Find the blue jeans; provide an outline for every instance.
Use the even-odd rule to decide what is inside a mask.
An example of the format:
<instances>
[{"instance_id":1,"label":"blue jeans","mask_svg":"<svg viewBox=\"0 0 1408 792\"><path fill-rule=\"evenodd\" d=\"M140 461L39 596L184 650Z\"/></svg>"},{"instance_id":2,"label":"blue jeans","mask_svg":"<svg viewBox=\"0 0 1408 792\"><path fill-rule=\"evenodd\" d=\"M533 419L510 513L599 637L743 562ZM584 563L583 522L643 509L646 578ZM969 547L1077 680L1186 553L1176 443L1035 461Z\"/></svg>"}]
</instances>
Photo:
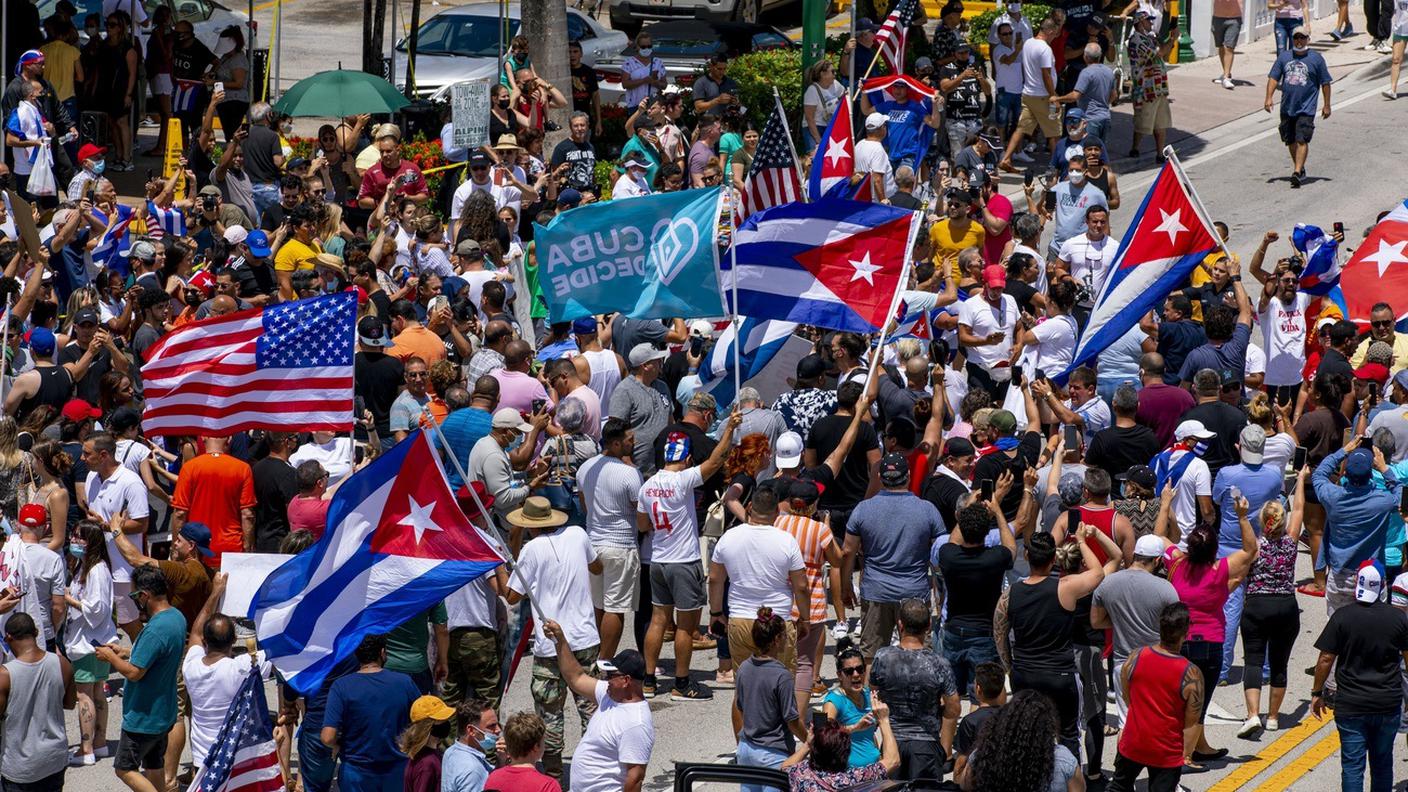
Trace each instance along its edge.
<instances>
[{"instance_id":1,"label":"blue jeans","mask_svg":"<svg viewBox=\"0 0 1408 792\"><path fill-rule=\"evenodd\" d=\"M1097 377L1097 381L1096 386L1098 395L1109 405L1112 403L1113 395L1120 385L1131 384L1137 393L1143 386L1137 376L1133 377L1122 377L1118 379L1104 379Z\"/></svg>"},{"instance_id":2,"label":"blue jeans","mask_svg":"<svg viewBox=\"0 0 1408 792\"><path fill-rule=\"evenodd\" d=\"M752 766L779 769L789 755L786 751L757 746L744 738L739 740L736 752L736 761L739 766ZM742 784L740 792L777 792L776 788L771 786L750 784Z\"/></svg>"},{"instance_id":3,"label":"blue jeans","mask_svg":"<svg viewBox=\"0 0 1408 792\"><path fill-rule=\"evenodd\" d=\"M816 148L818 141L813 138L809 128L803 123L802 134L803 147L801 153L805 154L810 152ZM819 128L824 132L825 126L819 123Z\"/></svg>"},{"instance_id":4,"label":"blue jeans","mask_svg":"<svg viewBox=\"0 0 1408 792\"><path fill-rule=\"evenodd\" d=\"M1109 119L1101 121L1091 121L1087 119L1086 123L1087 127L1087 134L1092 135L1104 142L1109 128Z\"/></svg>"},{"instance_id":5,"label":"blue jeans","mask_svg":"<svg viewBox=\"0 0 1408 792\"><path fill-rule=\"evenodd\" d=\"M298 755L299 771L305 792L329 792L334 776L337 762L330 749L323 744L320 739L319 730L303 728L298 732Z\"/></svg>"},{"instance_id":6,"label":"blue jeans","mask_svg":"<svg viewBox=\"0 0 1408 792\"><path fill-rule=\"evenodd\" d=\"M403 792L406 761L401 761L385 772L375 772L365 769L360 769L346 762L341 764L338 782L340 792Z\"/></svg>"},{"instance_id":7,"label":"blue jeans","mask_svg":"<svg viewBox=\"0 0 1408 792\"><path fill-rule=\"evenodd\" d=\"M1335 719L1341 742L1341 766L1342 788L1345 792L1362 790L1367 758L1370 777L1369 792L1389 792L1393 786L1393 750L1400 714L1397 710L1389 714L1350 716L1336 714Z\"/></svg>"},{"instance_id":8,"label":"blue jeans","mask_svg":"<svg viewBox=\"0 0 1408 792\"><path fill-rule=\"evenodd\" d=\"M257 183L252 183L252 196L256 209L261 216L270 207L278 203L282 197L278 183ZM257 225L259 219L251 218Z\"/></svg>"},{"instance_id":9,"label":"blue jeans","mask_svg":"<svg viewBox=\"0 0 1408 792\"><path fill-rule=\"evenodd\" d=\"M955 684L961 696L973 697L976 666L980 664L999 661L992 632L978 628L968 628L952 626L945 626L942 654L950 665L955 677Z\"/></svg>"},{"instance_id":10,"label":"blue jeans","mask_svg":"<svg viewBox=\"0 0 1408 792\"><path fill-rule=\"evenodd\" d=\"M1277 54L1288 49L1290 45L1291 35L1294 28L1302 24L1304 20L1299 20L1291 18L1278 18L1274 19L1274 30L1276 49Z\"/></svg>"},{"instance_id":11,"label":"blue jeans","mask_svg":"<svg viewBox=\"0 0 1408 792\"><path fill-rule=\"evenodd\" d=\"M1223 657L1218 681L1227 679L1234 658L1245 599L1246 583L1244 582L1231 591L1224 605L1225 629L1225 636L1223 644Z\"/></svg>"},{"instance_id":12,"label":"blue jeans","mask_svg":"<svg viewBox=\"0 0 1408 792\"><path fill-rule=\"evenodd\" d=\"M994 105L994 122L1004 134L1010 128L1016 124L1021 112L1021 93L1010 93L999 88Z\"/></svg>"}]
</instances>

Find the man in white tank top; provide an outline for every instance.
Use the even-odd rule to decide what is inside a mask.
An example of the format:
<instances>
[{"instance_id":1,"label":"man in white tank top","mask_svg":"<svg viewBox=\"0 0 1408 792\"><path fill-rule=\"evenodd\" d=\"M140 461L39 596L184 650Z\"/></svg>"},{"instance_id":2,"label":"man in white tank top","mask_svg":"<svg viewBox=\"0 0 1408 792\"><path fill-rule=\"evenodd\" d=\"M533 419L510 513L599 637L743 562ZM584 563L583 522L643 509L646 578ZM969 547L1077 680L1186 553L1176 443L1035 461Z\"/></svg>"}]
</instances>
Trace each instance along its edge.
<instances>
[{"instance_id":1,"label":"man in white tank top","mask_svg":"<svg viewBox=\"0 0 1408 792\"><path fill-rule=\"evenodd\" d=\"M617 385L626 374L625 361L617 353L602 348L598 333L598 324L595 317L585 317L573 321L572 330L582 354L572 358L578 376L600 399L602 404L609 404L611 395Z\"/></svg>"}]
</instances>

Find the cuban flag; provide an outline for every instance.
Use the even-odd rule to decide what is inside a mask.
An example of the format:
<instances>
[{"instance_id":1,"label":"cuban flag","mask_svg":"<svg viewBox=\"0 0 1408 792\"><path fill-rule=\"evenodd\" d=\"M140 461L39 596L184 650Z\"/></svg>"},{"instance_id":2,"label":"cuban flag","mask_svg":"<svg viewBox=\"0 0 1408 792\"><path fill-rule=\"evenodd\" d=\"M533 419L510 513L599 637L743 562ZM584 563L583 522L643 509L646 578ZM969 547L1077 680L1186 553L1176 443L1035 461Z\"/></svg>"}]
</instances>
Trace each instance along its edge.
<instances>
[{"instance_id":1,"label":"cuban flag","mask_svg":"<svg viewBox=\"0 0 1408 792\"><path fill-rule=\"evenodd\" d=\"M854 172L854 137L852 125L853 110L849 94L842 94L832 119L827 126L820 146L814 154L808 180L808 194L812 201L830 198L835 198L865 201L873 200L868 179L857 185L851 185L850 180Z\"/></svg>"},{"instance_id":2,"label":"cuban flag","mask_svg":"<svg viewBox=\"0 0 1408 792\"><path fill-rule=\"evenodd\" d=\"M1343 266L1340 276L1340 284L1344 297L1346 318L1367 327L1372 307L1382 301L1396 307L1400 329L1408 324L1408 310L1403 306L1408 305L1408 201L1404 201L1382 216Z\"/></svg>"},{"instance_id":3,"label":"cuban flag","mask_svg":"<svg viewBox=\"0 0 1408 792\"><path fill-rule=\"evenodd\" d=\"M126 258L130 245L129 227L136 214L133 208L118 204L115 218L104 218L108 224L98 243L91 252L93 263L126 275L129 271L128 263ZM102 215L95 210L95 214Z\"/></svg>"},{"instance_id":4,"label":"cuban flag","mask_svg":"<svg viewBox=\"0 0 1408 792\"><path fill-rule=\"evenodd\" d=\"M1192 186L1170 155L1138 208L1120 245L1069 366L1063 376L1097 355L1121 337L1145 315L1185 282L1189 274L1206 255L1220 246L1219 236L1201 209Z\"/></svg>"},{"instance_id":5,"label":"cuban flag","mask_svg":"<svg viewBox=\"0 0 1408 792\"><path fill-rule=\"evenodd\" d=\"M721 260L724 292L732 300L732 284L737 280L737 303L731 312L759 320L772 319L865 334L878 332L892 319L895 294L904 287L910 244L921 220L919 213L878 204L839 200L784 204L753 215L737 230L732 256Z\"/></svg>"},{"instance_id":6,"label":"cuban flag","mask_svg":"<svg viewBox=\"0 0 1408 792\"><path fill-rule=\"evenodd\" d=\"M275 569L255 594L248 614L255 622L259 644L292 687L305 695L315 691L335 663L352 654L365 635L387 633L404 622L408 614L421 612L504 562L492 542L461 512L451 491L440 459L424 430L419 430L342 483L329 506L326 532L317 544Z\"/></svg>"},{"instance_id":7,"label":"cuban flag","mask_svg":"<svg viewBox=\"0 0 1408 792\"><path fill-rule=\"evenodd\" d=\"M175 206L165 207L160 207L150 200L145 203L149 219L147 225L149 235L158 239L168 235L179 237L185 236L187 231L185 212Z\"/></svg>"},{"instance_id":8,"label":"cuban flag","mask_svg":"<svg viewBox=\"0 0 1408 792\"><path fill-rule=\"evenodd\" d=\"M1312 295L1321 296L1326 295L1338 284L1341 268L1338 258L1338 242L1317 226L1297 223L1292 233L1292 244L1295 249L1304 255L1305 265L1300 277L1300 290Z\"/></svg>"},{"instance_id":9,"label":"cuban flag","mask_svg":"<svg viewBox=\"0 0 1408 792\"><path fill-rule=\"evenodd\" d=\"M197 108L197 103L204 89L202 81L176 78L174 82L174 92L172 98L172 107L174 112L179 113L194 112Z\"/></svg>"},{"instance_id":10,"label":"cuban flag","mask_svg":"<svg viewBox=\"0 0 1408 792\"><path fill-rule=\"evenodd\" d=\"M738 351L739 382L746 382L762 372L787 342L799 325L794 322L744 318L740 325L729 323L701 364L698 374L702 390L712 394L720 406L720 413L736 399L734 375L734 347L739 337L743 338L743 345Z\"/></svg>"},{"instance_id":11,"label":"cuban flag","mask_svg":"<svg viewBox=\"0 0 1408 792\"><path fill-rule=\"evenodd\" d=\"M937 309L928 311L910 311L906 303L902 301L896 315L897 328L889 335L890 339L914 338L927 341L932 339L932 324L937 314Z\"/></svg>"},{"instance_id":12,"label":"cuban flag","mask_svg":"<svg viewBox=\"0 0 1408 792\"><path fill-rule=\"evenodd\" d=\"M889 101L896 101L892 91L894 85L901 82L907 85L909 89L910 98L916 100L933 100L937 94L936 89L908 75L901 74L871 78L864 81L863 88L873 106L880 100Z\"/></svg>"}]
</instances>

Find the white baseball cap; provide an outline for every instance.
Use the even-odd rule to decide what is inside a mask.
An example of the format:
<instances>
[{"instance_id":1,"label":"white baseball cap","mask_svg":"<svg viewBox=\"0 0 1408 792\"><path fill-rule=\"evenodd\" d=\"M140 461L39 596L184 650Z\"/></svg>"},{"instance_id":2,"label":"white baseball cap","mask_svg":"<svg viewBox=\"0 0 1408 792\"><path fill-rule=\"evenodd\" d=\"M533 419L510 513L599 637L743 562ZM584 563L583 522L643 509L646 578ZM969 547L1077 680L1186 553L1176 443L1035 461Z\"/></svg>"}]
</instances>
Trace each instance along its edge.
<instances>
[{"instance_id":1,"label":"white baseball cap","mask_svg":"<svg viewBox=\"0 0 1408 792\"><path fill-rule=\"evenodd\" d=\"M1192 437L1200 439L1212 439L1217 436L1205 427L1199 420L1185 420L1178 425L1175 430L1174 436L1176 440L1182 440Z\"/></svg>"},{"instance_id":2,"label":"white baseball cap","mask_svg":"<svg viewBox=\"0 0 1408 792\"><path fill-rule=\"evenodd\" d=\"M1137 540L1134 550L1134 555L1149 558L1155 558L1163 556L1165 549L1165 545L1164 541L1154 534L1146 534Z\"/></svg>"},{"instance_id":3,"label":"white baseball cap","mask_svg":"<svg viewBox=\"0 0 1408 792\"><path fill-rule=\"evenodd\" d=\"M801 437L798 433L789 431L780 435L776 441L775 466L780 469L788 469L800 466L804 445Z\"/></svg>"},{"instance_id":4,"label":"white baseball cap","mask_svg":"<svg viewBox=\"0 0 1408 792\"><path fill-rule=\"evenodd\" d=\"M888 121L888 116L882 113L876 112L872 112L866 118L865 123L865 127L867 131L878 129L884 126Z\"/></svg>"},{"instance_id":5,"label":"white baseball cap","mask_svg":"<svg viewBox=\"0 0 1408 792\"><path fill-rule=\"evenodd\" d=\"M234 245L242 243L247 239L248 231L243 226L236 224L227 227L223 235L224 240L228 243Z\"/></svg>"},{"instance_id":6,"label":"white baseball cap","mask_svg":"<svg viewBox=\"0 0 1408 792\"><path fill-rule=\"evenodd\" d=\"M1382 600L1384 592L1384 577L1377 564L1372 561L1367 561L1358 570L1355 593L1355 600L1364 603L1374 603Z\"/></svg>"}]
</instances>

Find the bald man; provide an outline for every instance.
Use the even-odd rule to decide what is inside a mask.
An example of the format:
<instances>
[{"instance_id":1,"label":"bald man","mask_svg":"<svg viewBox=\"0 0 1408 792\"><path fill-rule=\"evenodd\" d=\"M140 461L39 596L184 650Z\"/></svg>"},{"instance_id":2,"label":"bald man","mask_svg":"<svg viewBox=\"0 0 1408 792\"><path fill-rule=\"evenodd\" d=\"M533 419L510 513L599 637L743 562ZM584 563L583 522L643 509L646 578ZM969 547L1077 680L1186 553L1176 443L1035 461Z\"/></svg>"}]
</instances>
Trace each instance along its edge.
<instances>
[{"instance_id":1,"label":"bald man","mask_svg":"<svg viewBox=\"0 0 1408 792\"><path fill-rule=\"evenodd\" d=\"M494 320L486 323L481 347L471 359L467 379L475 382L481 377L505 367L505 352L509 343L513 340L513 330L510 324L501 320Z\"/></svg>"},{"instance_id":2,"label":"bald man","mask_svg":"<svg viewBox=\"0 0 1408 792\"><path fill-rule=\"evenodd\" d=\"M534 403L539 402L542 407L550 402L548 393L544 383L529 372L533 357L533 350L530 344L523 340L514 340L507 343L504 350L504 367L492 372L491 376L499 382L500 388L499 408L510 407L525 415L534 412Z\"/></svg>"},{"instance_id":3,"label":"bald man","mask_svg":"<svg viewBox=\"0 0 1408 792\"><path fill-rule=\"evenodd\" d=\"M211 317L218 317L227 315L233 313L239 308L234 298L227 295L220 295L211 300L208 315Z\"/></svg>"}]
</instances>

